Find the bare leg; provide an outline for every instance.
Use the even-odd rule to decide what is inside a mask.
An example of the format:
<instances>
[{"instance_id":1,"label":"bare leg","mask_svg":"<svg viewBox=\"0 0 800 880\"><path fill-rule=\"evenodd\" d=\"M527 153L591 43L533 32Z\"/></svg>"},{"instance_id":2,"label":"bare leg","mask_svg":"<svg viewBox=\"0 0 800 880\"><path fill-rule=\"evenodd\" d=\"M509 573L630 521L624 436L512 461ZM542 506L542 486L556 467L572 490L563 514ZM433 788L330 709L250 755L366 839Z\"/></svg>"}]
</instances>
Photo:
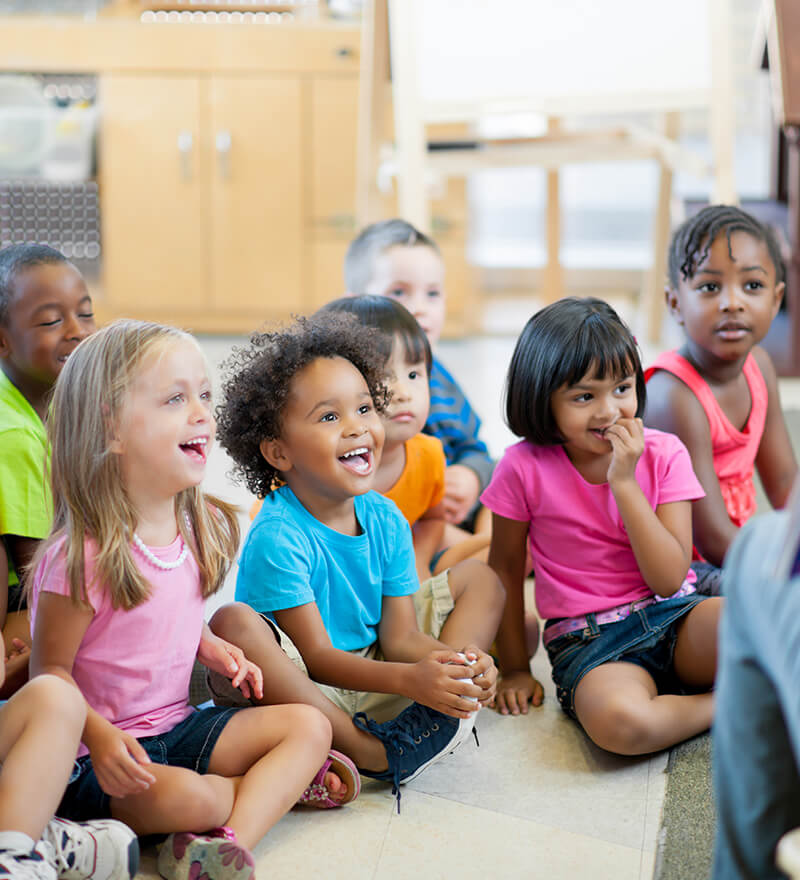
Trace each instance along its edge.
<instances>
[{"instance_id":1,"label":"bare leg","mask_svg":"<svg viewBox=\"0 0 800 880\"><path fill-rule=\"evenodd\" d=\"M215 634L239 646L250 660L258 665L264 673L264 697L258 702L262 705L302 703L316 707L325 715L332 727L334 747L350 757L362 769L376 771L386 770L388 765L384 746L376 737L356 727L349 715L330 701L307 675L292 663L278 644L271 629L255 611L243 603L234 603L222 607L211 617L210 626Z\"/></svg>"},{"instance_id":2,"label":"bare leg","mask_svg":"<svg viewBox=\"0 0 800 880\"><path fill-rule=\"evenodd\" d=\"M145 792L121 798L111 798L111 811L114 818L122 821L140 835L185 831L200 832L224 825L233 809L237 781L210 773L202 775L188 769L151 763L147 768L157 779Z\"/></svg>"},{"instance_id":3,"label":"bare leg","mask_svg":"<svg viewBox=\"0 0 800 880\"><path fill-rule=\"evenodd\" d=\"M724 602L723 598L715 597L706 599L694 607L686 616L680 625L675 646L673 663L675 671L681 681L693 687L702 688L710 688L714 683L717 667L718 626Z\"/></svg>"},{"instance_id":4,"label":"bare leg","mask_svg":"<svg viewBox=\"0 0 800 880\"><path fill-rule=\"evenodd\" d=\"M293 806L326 759L331 742L331 725L321 712L309 706L296 704L247 709L237 713L227 724L212 753L209 770L227 777L240 776L232 811L225 824L232 828L243 845L250 848Z\"/></svg>"},{"instance_id":5,"label":"bare leg","mask_svg":"<svg viewBox=\"0 0 800 880\"><path fill-rule=\"evenodd\" d=\"M713 695L709 693L690 695L658 694L655 683L647 671L637 665L624 662L602 664L588 672L578 684L575 694L575 711L580 722L589 736L597 745L611 752L628 755L645 754L663 749L710 728L713 714Z\"/></svg>"},{"instance_id":6,"label":"bare leg","mask_svg":"<svg viewBox=\"0 0 800 880\"><path fill-rule=\"evenodd\" d=\"M451 524L447 524L439 550L446 548L438 560L433 573L438 574L468 559L474 559L485 563L488 559L488 553L491 536L485 533L473 535Z\"/></svg>"},{"instance_id":7,"label":"bare leg","mask_svg":"<svg viewBox=\"0 0 800 880\"><path fill-rule=\"evenodd\" d=\"M498 577L487 565L473 560L468 560L452 568L449 573L449 586L455 605L446 622L439 637L442 642L458 650L470 643L487 652L495 637L503 611L505 600L505 591Z\"/></svg>"},{"instance_id":8,"label":"bare leg","mask_svg":"<svg viewBox=\"0 0 800 880\"><path fill-rule=\"evenodd\" d=\"M27 684L13 696L0 712L0 760L2 767L0 774L0 830L22 831L35 841L39 840L46 824L52 817L61 799L71 772L86 717L85 701L77 689L56 676L41 675Z\"/></svg>"}]
</instances>

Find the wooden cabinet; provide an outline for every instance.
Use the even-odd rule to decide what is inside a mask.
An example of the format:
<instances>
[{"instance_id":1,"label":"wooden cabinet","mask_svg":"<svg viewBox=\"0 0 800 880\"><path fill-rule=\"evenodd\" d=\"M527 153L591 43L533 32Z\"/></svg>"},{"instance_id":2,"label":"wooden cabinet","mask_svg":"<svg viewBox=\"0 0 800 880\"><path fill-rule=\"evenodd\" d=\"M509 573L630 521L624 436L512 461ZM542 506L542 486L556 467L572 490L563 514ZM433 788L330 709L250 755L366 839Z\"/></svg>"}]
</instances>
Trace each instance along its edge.
<instances>
[{"instance_id":1,"label":"wooden cabinet","mask_svg":"<svg viewBox=\"0 0 800 880\"><path fill-rule=\"evenodd\" d=\"M252 328L265 319L300 310L304 307L302 272L303 218L301 87L297 77L110 74L102 78L103 123L100 159L104 253L103 308L112 314L186 323L203 330Z\"/></svg>"},{"instance_id":2,"label":"wooden cabinet","mask_svg":"<svg viewBox=\"0 0 800 880\"><path fill-rule=\"evenodd\" d=\"M101 110L98 159L102 226L102 278L95 294L98 321L126 316L172 323L201 332L248 332L264 323L311 311L344 291L342 267L346 248L355 233L355 180L360 33L357 27L325 19L281 25L220 24L143 24L122 12L88 21L72 18L14 16L3 18L5 45L15 47L0 59L0 70L86 72L99 74ZM442 248L448 272L448 331L462 330L471 311L465 251L463 183L451 183L445 201L434 205L436 239ZM388 197L382 215L395 216L395 200Z\"/></svg>"}]
</instances>

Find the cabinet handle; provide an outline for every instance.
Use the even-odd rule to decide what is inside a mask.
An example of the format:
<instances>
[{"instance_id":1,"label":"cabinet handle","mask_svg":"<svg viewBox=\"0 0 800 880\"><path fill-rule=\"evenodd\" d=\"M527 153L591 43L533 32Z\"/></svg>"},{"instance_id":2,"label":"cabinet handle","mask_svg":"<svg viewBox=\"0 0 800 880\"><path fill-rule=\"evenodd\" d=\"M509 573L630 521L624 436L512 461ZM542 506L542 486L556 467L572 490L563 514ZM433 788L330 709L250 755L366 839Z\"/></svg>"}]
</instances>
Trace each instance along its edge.
<instances>
[{"instance_id":1,"label":"cabinet handle","mask_svg":"<svg viewBox=\"0 0 800 880\"><path fill-rule=\"evenodd\" d=\"M217 152L219 173L223 179L230 179L230 155L232 143L232 138L229 130L221 130L216 134L215 141L215 147Z\"/></svg>"},{"instance_id":2,"label":"cabinet handle","mask_svg":"<svg viewBox=\"0 0 800 880\"><path fill-rule=\"evenodd\" d=\"M180 161L182 176L185 181L191 180L192 175L191 160L191 155L193 147L193 137L191 131L183 131L179 132L177 140L177 145L180 156Z\"/></svg>"}]
</instances>

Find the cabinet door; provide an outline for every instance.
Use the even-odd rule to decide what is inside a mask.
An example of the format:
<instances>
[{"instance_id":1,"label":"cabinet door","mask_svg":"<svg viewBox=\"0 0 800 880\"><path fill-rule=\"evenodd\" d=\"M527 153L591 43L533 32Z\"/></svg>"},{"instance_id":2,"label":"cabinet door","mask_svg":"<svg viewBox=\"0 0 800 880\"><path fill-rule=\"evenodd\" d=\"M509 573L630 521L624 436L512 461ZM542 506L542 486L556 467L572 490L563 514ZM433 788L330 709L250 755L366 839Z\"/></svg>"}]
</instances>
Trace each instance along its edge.
<instances>
[{"instance_id":1,"label":"cabinet door","mask_svg":"<svg viewBox=\"0 0 800 880\"><path fill-rule=\"evenodd\" d=\"M211 252L212 282L212 303L217 310L247 312L265 318L285 317L304 308L302 273L303 235L303 200L301 115L302 86L298 77L260 76L214 76L209 83L210 131L213 166L210 179L213 230Z\"/></svg>"},{"instance_id":2,"label":"cabinet door","mask_svg":"<svg viewBox=\"0 0 800 880\"><path fill-rule=\"evenodd\" d=\"M105 305L112 314L174 321L173 315L191 314L207 307L207 213L203 198L207 163L200 140L201 82L197 77L110 74L101 79L102 117L100 175L101 180L104 292Z\"/></svg>"}]
</instances>

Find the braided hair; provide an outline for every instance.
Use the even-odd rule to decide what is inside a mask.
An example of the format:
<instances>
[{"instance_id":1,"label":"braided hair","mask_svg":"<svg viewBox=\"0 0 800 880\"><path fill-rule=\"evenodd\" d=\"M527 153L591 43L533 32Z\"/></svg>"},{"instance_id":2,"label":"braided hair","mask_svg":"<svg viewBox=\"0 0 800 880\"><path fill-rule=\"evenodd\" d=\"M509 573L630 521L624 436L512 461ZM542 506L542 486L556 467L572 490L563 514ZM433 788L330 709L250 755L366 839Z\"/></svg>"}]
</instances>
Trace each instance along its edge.
<instances>
[{"instance_id":1,"label":"braided hair","mask_svg":"<svg viewBox=\"0 0 800 880\"><path fill-rule=\"evenodd\" d=\"M731 257L731 234L737 231L745 232L766 245L775 269L776 284L784 279L784 267L777 241L771 229L746 212L735 206L727 205L711 205L702 209L679 226L673 235L669 249L668 268L670 285L675 290L681 281L689 280L707 257L712 244L721 233L725 232Z\"/></svg>"}]
</instances>

